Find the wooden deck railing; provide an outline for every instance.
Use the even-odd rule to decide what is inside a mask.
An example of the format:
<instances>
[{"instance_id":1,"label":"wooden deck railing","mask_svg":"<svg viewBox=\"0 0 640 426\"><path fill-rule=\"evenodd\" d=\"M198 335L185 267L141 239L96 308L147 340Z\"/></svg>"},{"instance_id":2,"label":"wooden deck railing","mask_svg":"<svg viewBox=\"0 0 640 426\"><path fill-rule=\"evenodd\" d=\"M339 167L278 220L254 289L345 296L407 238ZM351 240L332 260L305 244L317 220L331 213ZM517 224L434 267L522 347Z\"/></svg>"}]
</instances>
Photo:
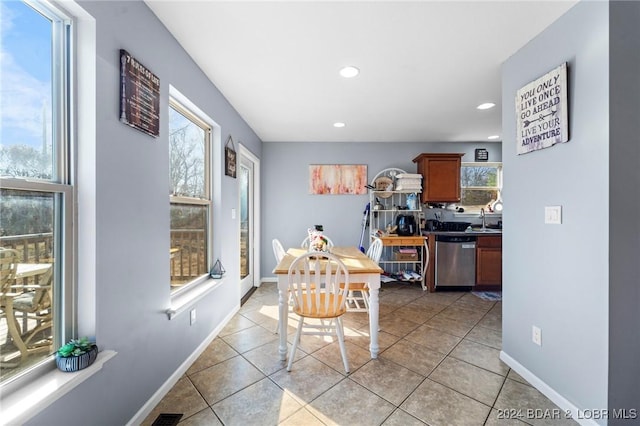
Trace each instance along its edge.
<instances>
[{"instance_id":1,"label":"wooden deck railing","mask_svg":"<svg viewBox=\"0 0 640 426\"><path fill-rule=\"evenodd\" d=\"M171 260L170 264L171 270L171 284L182 284L208 272L207 267L206 235L204 230L182 229L172 229L170 235L171 249L175 251L171 256Z\"/></svg>"}]
</instances>

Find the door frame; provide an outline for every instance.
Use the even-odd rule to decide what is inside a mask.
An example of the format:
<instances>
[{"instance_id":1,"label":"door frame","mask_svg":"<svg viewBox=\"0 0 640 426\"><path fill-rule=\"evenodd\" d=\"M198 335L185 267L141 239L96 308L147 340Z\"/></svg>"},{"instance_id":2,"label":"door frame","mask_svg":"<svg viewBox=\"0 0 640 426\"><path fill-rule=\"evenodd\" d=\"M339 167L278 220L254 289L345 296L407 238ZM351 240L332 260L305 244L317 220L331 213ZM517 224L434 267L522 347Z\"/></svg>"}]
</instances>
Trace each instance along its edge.
<instances>
[{"instance_id":1,"label":"door frame","mask_svg":"<svg viewBox=\"0 0 640 426\"><path fill-rule=\"evenodd\" d=\"M253 207L253 235L252 257L253 261L252 265L253 269L252 271L253 280L252 287L259 287L260 283L260 253L261 241L260 237L261 233L260 215L260 161L258 157L253 154L250 150L241 143L239 143L239 165L243 157L253 164L253 196L250 202ZM240 190L238 190L238 212L240 212ZM238 219L238 236L240 233L241 221Z\"/></svg>"}]
</instances>

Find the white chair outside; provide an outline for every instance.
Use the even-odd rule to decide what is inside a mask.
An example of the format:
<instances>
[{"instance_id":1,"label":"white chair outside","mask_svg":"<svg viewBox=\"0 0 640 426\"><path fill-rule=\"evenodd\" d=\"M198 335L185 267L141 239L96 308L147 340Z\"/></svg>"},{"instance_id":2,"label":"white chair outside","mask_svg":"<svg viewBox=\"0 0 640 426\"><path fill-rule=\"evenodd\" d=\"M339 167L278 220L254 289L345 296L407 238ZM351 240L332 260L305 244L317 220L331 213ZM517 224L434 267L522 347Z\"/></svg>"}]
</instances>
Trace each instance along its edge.
<instances>
[{"instance_id":1,"label":"white chair outside","mask_svg":"<svg viewBox=\"0 0 640 426\"><path fill-rule=\"evenodd\" d=\"M350 283L347 301L347 310L351 312L368 312L369 308L369 290L368 283ZM381 239L376 237L372 237L372 241L366 253L367 256L377 264L379 263L383 248L383 243Z\"/></svg>"},{"instance_id":2,"label":"white chair outside","mask_svg":"<svg viewBox=\"0 0 640 426\"><path fill-rule=\"evenodd\" d=\"M345 370L348 374L350 369L346 352L343 324L341 316L346 312L346 298L349 287L349 274L345 265L334 255L329 253L309 252L300 256L293 261L288 271L288 284L293 303L293 312L300 317L298 325L289 356L287 371L291 371L293 360L302 335L337 335L338 341ZM320 320L321 324L313 324L308 322L309 319ZM328 325L324 323L325 319L331 320Z\"/></svg>"}]
</instances>

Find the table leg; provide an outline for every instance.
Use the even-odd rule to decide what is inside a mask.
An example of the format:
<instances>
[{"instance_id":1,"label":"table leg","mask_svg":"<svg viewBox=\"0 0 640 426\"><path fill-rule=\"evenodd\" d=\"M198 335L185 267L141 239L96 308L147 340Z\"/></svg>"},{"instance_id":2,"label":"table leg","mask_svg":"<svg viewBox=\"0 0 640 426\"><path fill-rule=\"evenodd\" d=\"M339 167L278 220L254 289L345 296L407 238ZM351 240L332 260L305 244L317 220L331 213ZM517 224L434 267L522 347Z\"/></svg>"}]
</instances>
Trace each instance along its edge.
<instances>
[{"instance_id":1,"label":"table leg","mask_svg":"<svg viewBox=\"0 0 640 426\"><path fill-rule=\"evenodd\" d=\"M369 314L370 336L370 348L371 358L373 359L377 358L379 351L378 339L379 321L379 290L380 284L378 275L378 282L369 282L370 287L369 292Z\"/></svg>"},{"instance_id":2,"label":"table leg","mask_svg":"<svg viewBox=\"0 0 640 426\"><path fill-rule=\"evenodd\" d=\"M288 301L287 276L278 276L278 289L279 295L278 299L279 309L279 349L278 347L279 355L281 360L286 360L287 350L288 311Z\"/></svg>"}]
</instances>

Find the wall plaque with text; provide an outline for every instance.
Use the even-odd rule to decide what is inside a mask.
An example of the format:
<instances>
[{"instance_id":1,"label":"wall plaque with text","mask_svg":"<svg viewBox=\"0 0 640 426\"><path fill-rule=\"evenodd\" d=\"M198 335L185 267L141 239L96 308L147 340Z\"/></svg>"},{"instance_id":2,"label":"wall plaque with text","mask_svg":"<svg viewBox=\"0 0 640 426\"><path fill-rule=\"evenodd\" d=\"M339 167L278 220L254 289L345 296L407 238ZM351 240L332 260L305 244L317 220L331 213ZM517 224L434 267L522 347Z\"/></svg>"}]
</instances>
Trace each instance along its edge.
<instances>
[{"instance_id":1,"label":"wall plaque with text","mask_svg":"<svg viewBox=\"0 0 640 426\"><path fill-rule=\"evenodd\" d=\"M158 77L145 67L125 50L121 49L120 54L120 121L128 125L155 137L159 137L159 91L160 85Z\"/></svg>"},{"instance_id":2,"label":"wall plaque with text","mask_svg":"<svg viewBox=\"0 0 640 426\"><path fill-rule=\"evenodd\" d=\"M569 141L568 128L567 79L567 64L564 63L548 73L526 85L517 91L515 99L516 109L517 131L516 139L517 143L517 153L522 154L552 146L557 143L561 143Z\"/></svg>"}]
</instances>

